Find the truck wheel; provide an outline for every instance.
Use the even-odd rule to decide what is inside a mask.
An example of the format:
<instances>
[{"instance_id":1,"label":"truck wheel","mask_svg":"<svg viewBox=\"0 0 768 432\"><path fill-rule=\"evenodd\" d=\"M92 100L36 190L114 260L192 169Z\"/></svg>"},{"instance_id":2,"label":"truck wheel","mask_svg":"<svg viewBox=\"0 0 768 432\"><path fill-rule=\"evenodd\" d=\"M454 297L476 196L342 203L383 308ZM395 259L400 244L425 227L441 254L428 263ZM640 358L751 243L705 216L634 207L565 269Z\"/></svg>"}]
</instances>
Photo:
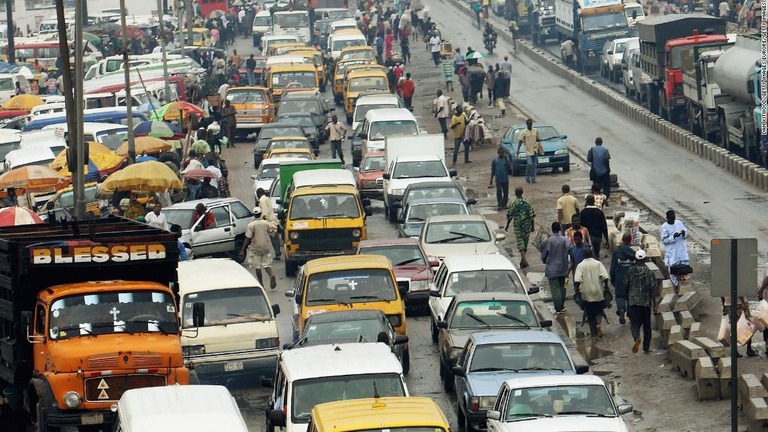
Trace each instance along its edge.
<instances>
[{"instance_id":1,"label":"truck wheel","mask_svg":"<svg viewBox=\"0 0 768 432\"><path fill-rule=\"evenodd\" d=\"M729 135L727 127L727 122L724 115L722 113L719 117L720 131L720 146L725 149L730 150L730 144Z\"/></svg>"},{"instance_id":2,"label":"truck wheel","mask_svg":"<svg viewBox=\"0 0 768 432\"><path fill-rule=\"evenodd\" d=\"M566 173L570 172L570 165L571 164L567 163L561 167L563 173Z\"/></svg>"},{"instance_id":3,"label":"truck wheel","mask_svg":"<svg viewBox=\"0 0 768 432\"><path fill-rule=\"evenodd\" d=\"M288 277L293 277L296 275L298 268L298 263L295 261L293 261L286 259L285 264L285 276Z\"/></svg>"}]
</instances>

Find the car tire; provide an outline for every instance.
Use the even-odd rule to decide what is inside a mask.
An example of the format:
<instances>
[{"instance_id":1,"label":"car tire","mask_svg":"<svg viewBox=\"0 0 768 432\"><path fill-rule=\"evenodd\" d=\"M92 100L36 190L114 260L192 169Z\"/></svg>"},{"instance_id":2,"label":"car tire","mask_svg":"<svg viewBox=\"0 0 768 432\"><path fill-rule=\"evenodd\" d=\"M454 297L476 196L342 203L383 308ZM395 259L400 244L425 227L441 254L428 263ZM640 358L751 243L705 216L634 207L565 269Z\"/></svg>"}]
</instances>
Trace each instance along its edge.
<instances>
[{"instance_id":1,"label":"car tire","mask_svg":"<svg viewBox=\"0 0 768 432\"><path fill-rule=\"evenodd\" d=\"M388 209L387 216L388 214L388 220L393 223L397 221L397 209L391 206Z\"/></svg>"},{"instance_id":2,"label":"car tire","mask_svg":"<svg viewBox=\"0 0 768 432\"><path fill-rule=\"evenodd\" d=\"M512 172L511 174L514 178L514 176L518 176L522 175L523 170L519 167L516 167L513 163L512 168Z\"/></svg>"},{"instance_id":3,"label":"car tire","mask_svg":"<svg viewBox=\"0 0 768 432\"><path fill-rule=\"evenodd\" d=\"M403 374L407 375L409 373L410 367L410 357L409 350L407 349L403 351L402 360L402 364Z\"/></svg>"},{"instance_id":4,"label":"car tire","mask_svg":"<svg viewBox=\"0 0 768 432\"><path fill-rule=\"evenodd\" d=\"M444 362L441 362L441 366L444 370L443 383L444 392L449 393L453 391L455 387L454 384L454 376L450 369Z\"/></svg>"},{"instance_id":5,"label":"car tire","mask_svg":"<svg viewBox=\"0 0 768 432\"><path fill-rule=\"evenodd\" d=\"M232 253L232 259L237 262L241 264L244 262L244 259L240 259L240 255L239 253L244 243L244 236L239 236L235 238L234 247L234 249Z\"/></svg>"},{"instance_id":6,"label":"car tire","mask_svg":"<svg viewBox=\"0 0 768 432\"><path fill-rule=\"evenodd\" d=\"M431 321L431 338L433 343L437 343L438 339L438 330L436 326L434 321Z\"/></svg>"},{"instance_id":7,"label":"car tire","mask_svg":"<svg viewBox=\"0 0 768 432\"><path fill-rule=\"evenodd\" d=\"M456 413L458 429L461 430L465 429L467 425L467 422L466 417L462 411L461 408L460 404L457 403Z\"/></svg>"},{"instance_id":8,"label":"car tire","mask_svg":"<svg viewBox=\"0 0 768 432\"><path fill-rule=\"evenodd\" d=\"M570 171L570 165L571 164L567 163L561 167L563 173L571 172Z\"/></svg>"},{"instance_id":9,"label":"car tire","mask_svg":"<svg viewBox=\"0 0 768 432\"><path fill-rule=\"evenodd\" d=\"M288 277L295 277L296 274L298 269L298 264L296 261L292 261L287 259L285 261L285 276Z\"/></svg>"}]
</instances>

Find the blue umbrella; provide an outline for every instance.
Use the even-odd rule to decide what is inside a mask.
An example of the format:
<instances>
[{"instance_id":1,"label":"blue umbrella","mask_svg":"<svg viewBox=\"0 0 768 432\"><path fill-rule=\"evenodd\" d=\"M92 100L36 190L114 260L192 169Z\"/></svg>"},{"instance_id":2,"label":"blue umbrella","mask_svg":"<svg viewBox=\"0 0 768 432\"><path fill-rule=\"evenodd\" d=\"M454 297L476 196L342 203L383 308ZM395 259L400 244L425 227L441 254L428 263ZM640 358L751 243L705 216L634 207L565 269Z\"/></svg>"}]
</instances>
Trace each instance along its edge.
<instances>
[{"instance_id":1,"label":"blue umbrella","mask_svg":"<svg viewBox=\"0 0 768 432\"><path fill-rule=\"evenodd\" d=\"M149 161L157 161L157 158L156 158L152 156L145 155L141 155L135 158L137 163Z\"/></svg>"},{"instance_id":2,"label":"blue umbrella","mask_svg":"<svg viewBox=\"0 0 768 432\"><path fill-rule=\"evenodd\" d=\"M140 112L144 113L155 109L154 105L149 102L147 102L140 105L135 109L139 112Z\"/></svg>"},{"instance_id":3,"label":"blue umbrella","mask_svg":"<svg viewBox=\"0 0 768 432\"><path fill-rule=\"evenodd\" d=\"M175 136L183 137L178 128L166 122L160 121L143 121L134 127L134 134L137 136L150 136L158 138L172 138Z\"/></svg>"}]
</instances>

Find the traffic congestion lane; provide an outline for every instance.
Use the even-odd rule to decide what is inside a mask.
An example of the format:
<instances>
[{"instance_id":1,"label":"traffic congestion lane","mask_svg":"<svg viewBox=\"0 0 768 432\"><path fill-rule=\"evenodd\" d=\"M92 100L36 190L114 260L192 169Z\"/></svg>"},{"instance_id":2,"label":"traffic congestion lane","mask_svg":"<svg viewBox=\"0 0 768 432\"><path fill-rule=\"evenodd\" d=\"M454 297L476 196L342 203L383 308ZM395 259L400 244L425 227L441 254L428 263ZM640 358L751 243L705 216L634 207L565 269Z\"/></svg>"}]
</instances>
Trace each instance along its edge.
<instances>
[{"instance_id":1,"label":"traffic congestion lane","mask_svg":"<svg viewBox=\"0 0 768 432\"><path fill-rule=\"evenodd\" d=\"M768 219L764 218L767 194L680 147L672 142L610 109L589 95L549 72L531 59L518 54L510 57L513 64L511 99L515 101L539 123L553 124L561 133L568 135L568 145L585 155L592 146L596 137L600 135L611 154L611 164L622 185L630 185L633 191L660 210L675 209L678 216L704 242L720 237L758 237L761 256L765 258L768 247ZM441 7L430 9L430 16L446 34L444 39L454 41L454 48L482 47L482 35L468 16L451 2L441 2ZM512 52L510 45L500 38L495 53L482 62L501 62L504 54ZM495 17L493 22L499 31L506 31Z\"/></svg>"}]
</instances>

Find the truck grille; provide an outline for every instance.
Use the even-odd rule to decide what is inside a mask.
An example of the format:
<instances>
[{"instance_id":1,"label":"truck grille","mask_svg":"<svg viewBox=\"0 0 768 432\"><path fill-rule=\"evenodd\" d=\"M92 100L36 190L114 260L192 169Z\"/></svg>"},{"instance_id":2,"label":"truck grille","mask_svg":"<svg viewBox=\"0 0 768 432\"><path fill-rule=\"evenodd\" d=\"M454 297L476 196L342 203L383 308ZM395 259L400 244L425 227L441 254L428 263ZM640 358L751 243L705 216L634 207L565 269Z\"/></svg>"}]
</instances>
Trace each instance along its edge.
<instances>
[{"instance_id":1,"label":"truck grille","mask_svg":"<svg viewBox=\"0 0 768 432\"><path fill-rule=\"evenodd\" d=\"M161 355L153 353L134 353L133 358L133 366L137 368L162 367L163 365L163 360Z\"/></svg>"},{"instance_id":2,"label":"truck grille","mask_svg":"<svg viewBox=\"0 0 768 432\"><path fill-rule=\"evenodd\" d=\"M92 370L105 369L111 369L119 367L119 358L118 353L109 353L107 354L95 355L88 358L87 361L87 367Z\"/></svg>"},{"instance_id":3,"label":"truck grille","mask_svg":"<svg viewBox=\"0 0 768 432\"><path fill-rule=\"evenodd\" d=\"M166 377L161 375L139 374L133 374L129 375L110 375L87 379L85 382L85 399L89 402L117 402L125 391L136 388L163 386L167 385Z\"/></svg>"},{"instance_id":4,"label":"truck grille","mask_svg":"<svg viewBox=\"0 0 768 432\"><path fill-rule=\"evenodd\" d=\"M541 19L541 24L542 26L546 26L555 25L556 21L555 22L555 17L545 17Z\"/></svg>"},{"instance_id":5,"label":"truck grille","mask_svg":"<svg viewBox=\"0 0 768 432\"><path fill-rule=\"evenodd\" d=\"M101 354L92 356L87 359L87 367L91 370L105 370L130 367L138 368L163 367L163 359L160 354L149 352L134 352L132 353L113 353ZM121 364L120 360L124 358L127 359Z\"/></svg>"},{"instance_id":6,"label":"truck grille","mask_svg":"<svg viewBox=\"0 0 768 432\"><path fill-rule=\"evenodd\" d=\"M298 239L292 241L299 245L299 250L303 252L316 251L329 251L347 249L353 248L352 242L360 240L352 235L352 231L356 228L345 228L341 229L328 229L306 230L296 231L299 235Z\"/></svg>"}]
</instances>

